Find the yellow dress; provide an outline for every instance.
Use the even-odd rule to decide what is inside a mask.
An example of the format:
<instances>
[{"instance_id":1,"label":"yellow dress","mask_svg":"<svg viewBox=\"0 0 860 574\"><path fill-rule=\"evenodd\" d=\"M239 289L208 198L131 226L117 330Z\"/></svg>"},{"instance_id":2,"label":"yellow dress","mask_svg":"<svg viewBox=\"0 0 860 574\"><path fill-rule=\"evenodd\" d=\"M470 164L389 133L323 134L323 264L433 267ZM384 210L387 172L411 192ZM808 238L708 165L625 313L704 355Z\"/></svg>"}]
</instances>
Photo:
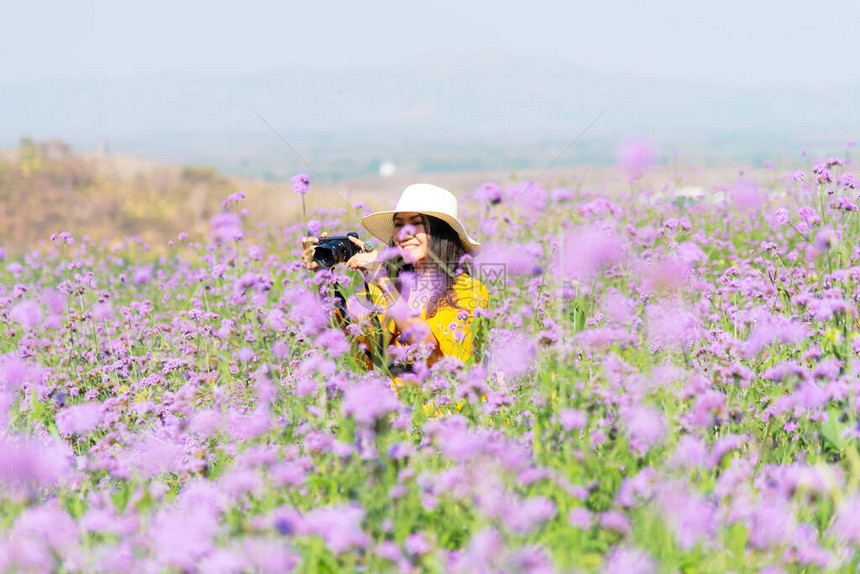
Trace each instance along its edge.
<instances>
[{"instance_id":1,"label":"yellow dress","mask_svg":"<svg viewBox=\"0 0 860 574\"><path fill-rule=\"evenodd\" d=\"M466 273L461 273L454 282L453 289L456 294L456 305L452 306L443 304L439 306L434 316L428 317L425 309L421 311L421 319L427 324L436 340L436 347L427 361L428 367L445 356L455 356L465 363L473 355L476 343L473 325L477 308L487 309L489 302L489 295L486 286ZM385 318L383 314L379 313L369 317L372 326L356 338L357 343L363 343L369 351L364 357L365 363L369 369L374 368L374 363L387 350L389 345L400 347L404 346L393 320ZM376 285L368 285L367 294L375 305L386 306L386 297ZM398 387L402 384L399 378L395 376L393 380L394 387Z\"/></svg>"}]
</instances>

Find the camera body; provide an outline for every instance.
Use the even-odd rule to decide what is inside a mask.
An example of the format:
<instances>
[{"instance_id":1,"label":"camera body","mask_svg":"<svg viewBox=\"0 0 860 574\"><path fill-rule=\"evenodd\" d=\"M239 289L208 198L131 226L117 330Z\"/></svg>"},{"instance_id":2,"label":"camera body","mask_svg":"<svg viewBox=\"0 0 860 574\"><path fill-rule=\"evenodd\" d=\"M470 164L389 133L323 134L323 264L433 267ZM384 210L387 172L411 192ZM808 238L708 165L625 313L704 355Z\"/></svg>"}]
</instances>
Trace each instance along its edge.
<instances>
[{"instance_id":1,"label":"camera body","mask_svg":"<svg viewBox=\"0 0 860 574\"><path fill-rule=\"evenodd\" d=\"M328 269L339 263L345 262L355 254L360 252L361 248L350 240L349 237L353 237L358 238L358 234L354 232L350 232L345 236L334 236L321 239L315 247L313 259L320 267Z\"/></svg>"}]
</instances>

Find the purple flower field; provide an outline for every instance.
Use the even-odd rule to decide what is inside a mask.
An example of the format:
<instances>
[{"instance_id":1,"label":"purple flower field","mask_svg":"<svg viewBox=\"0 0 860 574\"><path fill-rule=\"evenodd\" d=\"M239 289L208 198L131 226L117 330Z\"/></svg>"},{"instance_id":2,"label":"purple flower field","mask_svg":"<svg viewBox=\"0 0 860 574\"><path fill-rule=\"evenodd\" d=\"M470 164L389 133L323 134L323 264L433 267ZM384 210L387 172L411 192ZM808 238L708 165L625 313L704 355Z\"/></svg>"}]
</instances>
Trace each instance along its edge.
<instances>
[{"instance_id":1,"label":"purple flower field","mask_svg":"<svg viewBox=\"0 0 860 574\"><path fill-rule=\"evenodd\" d=\"M630 189L609 194L578 183L557 187L525 182L458 191L467 226L485 244L474 264L492 299L478 319L485 326L484 358L467 364L448 358L410 374L396 393L385 373L366 371L356 354L358 328L342 331L332 320L331 282L360 285L347 270L308 272L299 258L305 224L251 226L241 192L224 199L224 210L210 219L208 236L181 233L162 256L134 237L112 248L64 232L22 256L0 255L0 571L7 572L674 572L822 572L860 569L860 427L857 406L860 279L858 195L849 157L823 159L786 174L774 169L761 181L742 175L711 188L647 188L639 177L651 158L635 149L626 155ZM308 226L338 234L358 230L352 208L311 211ZM305 178L293 182L303 197L315 184Z\"/></svg>"}]
</instances>

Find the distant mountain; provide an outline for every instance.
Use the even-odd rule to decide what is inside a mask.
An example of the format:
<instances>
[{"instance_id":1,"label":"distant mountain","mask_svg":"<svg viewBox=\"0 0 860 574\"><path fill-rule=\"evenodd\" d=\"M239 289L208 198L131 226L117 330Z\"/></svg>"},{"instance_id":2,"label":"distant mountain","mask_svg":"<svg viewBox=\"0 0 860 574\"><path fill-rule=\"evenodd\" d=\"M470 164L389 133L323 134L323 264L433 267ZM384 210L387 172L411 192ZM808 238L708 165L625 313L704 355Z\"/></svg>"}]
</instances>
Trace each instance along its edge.
<instances>
[{"instance_id":1,"label":"distant mountain","mask_svg":"<svg viewBox=\"0 0 860 574\"><path fill-rule=\"evenodd\" d=\"M860 85L817 91L786 86L752 89L604 73L541 60L465 55L460 59L424 59L399 68L340 70L295 69L260 74L215 76L168 74L95 78L91 80L49 80L0 86L0 147L15 146L21 136L65 139L79 151L94 149L99 141L106 141L108 149L170 161L212 164L233 172L279 178L304 165L254 113L258 113L309 162L334 177L372 172L386 157L409 169L453 169L547 163L605 109L609 108L564 160L610 161L620 139L632 135L650 138L666 149L697 150L703 155L751 157L787 146L841 145L860 133Z\"/></svg>"}]
</instances>

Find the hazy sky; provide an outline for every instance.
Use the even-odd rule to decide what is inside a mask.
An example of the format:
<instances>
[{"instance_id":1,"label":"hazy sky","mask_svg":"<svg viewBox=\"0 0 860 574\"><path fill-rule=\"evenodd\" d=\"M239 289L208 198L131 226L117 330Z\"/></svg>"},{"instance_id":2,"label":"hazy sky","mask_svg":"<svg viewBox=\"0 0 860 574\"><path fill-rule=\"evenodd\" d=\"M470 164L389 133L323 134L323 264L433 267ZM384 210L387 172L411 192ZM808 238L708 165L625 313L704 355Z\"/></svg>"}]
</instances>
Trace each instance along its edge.
<instances>
[{"instance_id":1,"label":"hazy sky","mask_svg":"<svg viewBox=\"0 0 860 574\"><path fill-rule=\"evenodd\" d=\"M136 3L109 1L37 1L6 4L0 30L0 83L57 77L88 77L168 71L238 73L305 67L370 67L467 52L487 52L533 56L611 72L627 72L745 86L784 84L823 86L858 82L856 55L860 53L860 3L855 0L756 2L752 0L725 0L707 3L676 0L657 2L472 1L242 2L151 0Z\"/></svg>"}]
</instances>

